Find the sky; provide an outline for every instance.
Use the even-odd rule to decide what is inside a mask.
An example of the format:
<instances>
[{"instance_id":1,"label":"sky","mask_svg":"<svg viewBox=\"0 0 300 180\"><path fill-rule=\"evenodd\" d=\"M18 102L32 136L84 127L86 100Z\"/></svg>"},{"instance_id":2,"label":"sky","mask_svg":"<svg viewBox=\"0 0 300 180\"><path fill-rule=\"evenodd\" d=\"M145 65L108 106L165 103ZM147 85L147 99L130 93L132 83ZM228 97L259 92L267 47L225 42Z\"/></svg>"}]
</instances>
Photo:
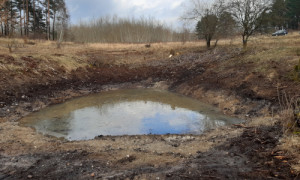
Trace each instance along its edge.
<instances>
[{"instance_id":1,"label":"sky","mask_svg":"<svg viewBox=\"0 0 300 180\"><path fill-rule=\"evenodd\" d=\"M96 19L96 18L110 15L111 16L116 15L123 18L133 18L131 17L140 18L142 17L147 18L153 18L162 22L166 24L171 27L176 28L182 26L182 22L180 22L179 18L184 11L184 4L187 0L66 0L67 5L71 16L71 23L75 24L82 20Z\"/></svg>"}]
</instances>

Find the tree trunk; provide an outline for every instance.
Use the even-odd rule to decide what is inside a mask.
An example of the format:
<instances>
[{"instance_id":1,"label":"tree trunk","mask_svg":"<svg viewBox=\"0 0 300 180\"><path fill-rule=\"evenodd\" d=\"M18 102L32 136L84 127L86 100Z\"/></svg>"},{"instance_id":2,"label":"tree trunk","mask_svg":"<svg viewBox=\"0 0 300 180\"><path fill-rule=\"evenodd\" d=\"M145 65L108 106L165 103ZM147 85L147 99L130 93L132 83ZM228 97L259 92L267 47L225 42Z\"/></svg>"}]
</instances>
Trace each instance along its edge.
<instances>
[{"instance_id":1,"label":"tree trunk","mask_svg":"<svg viewBox=\"0 0 300 180\"><path fill-rule=\"evenodd\" d=\"M50 40L50 2L49 1L51 0L48 0L47 3L48 3L47 6L48 10L47 21L48 27L47 25L48 35L48 40Z\"/></svg>"},{"instance_id":2,"label":"tree trunk","mask_svg":"<svg viewBox=\"0 0 300 180\"><path fill-rule=\"evenodd\" d=\"M0 22L1 28L1 33L2 37L4 33L3 27L3 23L1 22Z\"/></svg>"},{"instance_id":3,"label":"tree trunk","mask_svg":"<svg viewBox=\"0 0 300 180\"><path fill-rule=\"evenodd\" d=\"M12 31L14 31L13 18L14 18L13 15L13 4L12 3L14 2L10 1L10 27L9 36L12 37L14 32Z\"/></svg>"},{"instance_id":4,"label":"tree trunk","mask_svg":"<svg viewBox=\"0 0 300 180\"><path fill-rule=\"evenodd\" d=\"M248 37L245 35L243 35L243 48L246 49L247 47Z\"/></svg>"},{"instance_id":5,"label":"tree trunk","mask_svg":"<svg viewBox=\"0 0 300 180\"><path fill-rule=\"evenodd\" d=\"M26 15L25 10L25 0L23 0L23 22L24 34L26 37L26 22L25 13Z\"/></svg>"},{"instance_id":6,"label":"tree trunk","mask_svg":"<svg viewBox=\"0 0 300 180\"><path fill-rule=\"evenodd\" d=\"M9 35L8 34L8 28L7 21L4 26L5 33L4 31L5 36Z\"/></svg>"},{"instance_id":7,"label":"tree trunk","mask_svg":"<svg viewBox=\"0 0 300 180\"><path fill-rule=\"evenodd\" d=\"M214 47L216 47L218 43L219 39L217 38L215 42Z\"/></svg>"},{"instance_id":8,"label":"tree trunk","mask_svg":"<svg viewBox=\"0 0 300 180\"><path fill-rule=\"evenodd\" d=\"M52 30L53 42L55 39L55 23L56 13L54 10L53 15L53 23Z\"/></svg>"},{"instance_id":9,"label":"tree trunk","mask_svg":"<svg viewBox=\"0 0 300 180\"><path fill-rule=\"evenodd\" d=\"M59 38L57 42L57 48L60 49L61 48L61 44L63 40L64 32L63 27L61 27L60 34Z\"/></svg>"},{"instance_id":10,"label":"tree trunk","mask_svg":"<svg viewBox=\"0 0 300 180\"><path fill-rule=\"evenodd\" d=\"M35 0L33 0L32 4L33 2L33 27L34 39L36 35L36 19L35 6Z\"/></svg>"},{"instance_id":11,"label":"tree trunk","mask_svg":"<svg viewBox=\"0 0 300 180\"><path fill-rule=\"evenodd\" d=\"M20 15L20 20L19 18L20 24L20 32L22 38L23 35L23 30L22 25L23 27L22 22L22 11L20 7L19 11Z\"/></svg>"},{"instance_id":12,"label":"tree trunk","mask_svg":"<svg viewBox=\"0 0 300 180\"><path fill-rule=\"evenodd\" d=\"M211 46L211 38L206 38L206 44L207 48L210 48Z\"/></svg>"},{"instance_id":13,"label":"tree trunk","mask_svg":"<svg viewBox=\"0 0 300 180\"><path fill-rule=\"evenodd\" d=\"M208 49L209 48L210 48L211 45L211 41L209 40L207 40L206 44Z\"/></svg>"},{"instance_id":14,"label":"tree trunk","mask_svg":"<svg viewBox=\"0 0 300 180\"><path fill-rule=\"evenodd\" d=\"M13 33L13 16L12 5L12 1L10 1L10 24L9 33L9 37L11 37Z\"/></svg>"},{"instance_id":15,"label":"tree trunk","mask_svg":"<svg viewBox=\"0 0 300 180\"><path fill-rule=\"evenodd\" d=\"M5 11L5 16L4 29L5 32L4 33L6 37L8 34L8 13L6 9Z\"/></svg>"},{"instance_id":16,"label":"tree trunk","mask_svg":"<svg viewBox=\"0 0 300 180\"><path fill-rule=\"evenodd\" d=\"M49 38L48 33L49 35L48 30L48 25L49 27L48 22L48 14L47 9L45 14L46 26L46 37L49 41Z\"/></svg>"},{"instance_id":17,"label":"tree trunk","mask_svg":"<svg viewBox=\"0 0 300 180\"><path fill-rule=\"evenodd\" d=\"M246 49L247 47L247 41L243 41L243 48Z\"/></svg>"},{"instance_id":18,"label":"tree trunk","mask_svg":"<svg viewBox=\"0 0 300 180\"><path fill-rule=\"evenodd\" d=\"M29 11L28 0L26 0L26 35L29 36Z\"/></svg>"}]
</instances>

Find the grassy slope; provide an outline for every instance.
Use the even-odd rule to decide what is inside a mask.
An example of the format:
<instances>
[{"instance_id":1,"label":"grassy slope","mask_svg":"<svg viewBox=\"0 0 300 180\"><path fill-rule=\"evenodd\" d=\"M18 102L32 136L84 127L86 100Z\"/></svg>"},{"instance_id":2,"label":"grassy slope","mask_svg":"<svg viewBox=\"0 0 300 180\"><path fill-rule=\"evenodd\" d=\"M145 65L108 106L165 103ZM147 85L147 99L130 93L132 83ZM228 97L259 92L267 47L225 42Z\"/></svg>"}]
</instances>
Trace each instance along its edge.
<instances>
[{"instance_id":1,"label":"grassy slope","mask_svg":"<svg viewBox=\"0 0 300 180\"><path fill-rule=\"evenodd\" d=\"M276 100L279 103L282 111L279 118L280 118L285 126L286 132L279 149L286 151L287 155L294 157L292 166L295 172L300 172L300 137L299 135L300 129L295 127L293 112L293 105L295 101L299 100L300 94L300 82L295 77L294 67L300 62L300 36L298 32L294 32L287 36L277 37L257 36L251 39L247 50L242 55L225 62L221 62L222 64L217 66L214 71L222 76L228 76L229 74L234 72L234 76L237 76L240 82L251 83L248 88L254 91L255 93L263 98Z\"/></svg>"}]
</instances>

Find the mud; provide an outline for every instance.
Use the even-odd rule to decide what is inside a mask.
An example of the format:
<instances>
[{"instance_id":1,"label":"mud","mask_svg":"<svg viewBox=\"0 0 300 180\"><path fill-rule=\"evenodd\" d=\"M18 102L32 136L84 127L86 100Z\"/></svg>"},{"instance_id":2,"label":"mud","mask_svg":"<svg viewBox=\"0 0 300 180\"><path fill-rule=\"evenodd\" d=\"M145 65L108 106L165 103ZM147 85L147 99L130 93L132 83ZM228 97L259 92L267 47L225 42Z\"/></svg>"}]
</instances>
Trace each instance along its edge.
<instances>
[{"instance_id":1,"label":"mud","mask_svg":"<svg viewBox=\"0 0 300 180\"><path fill-rule=\"evenodd\" d=\"M69 72L63 67L54 64L51 70L35 68L39 66L40 60L24 57L21 62L28 67L28 71L18 73L7 71L0 72L2 77L0 89L0 179L169 179L273 179L282 178L287 179L297 177L291 170L292 157L276 148L283 133L281 125L277 123L272 110L276 111L278 105L276 99L278 92L271 87L278 86L278 82L270 81L260 74L254 74L251 64L227 65L228 70L220 71L225 62L243 56L243 52L238 49L230 49L223 48L201 52L193 52L167 60L155 61L137 65L111 65L99 63ZM153 87L160 89L166 89L195 98L219 107L224 113L248 120L245 124L223 127L210 131L203 135L121 136L99 136L93 140L72 142L48 136L44 136L29 128L19 126L18 122L21 117L50 105L60 103L72 98L106 90L128 88L146 88ZM290 81L282 81L279 88L284 88L287 84L291 85L290 91L297 89L298 85ZM6 56L2 62L7 63L14 63L12 57Z\"/></svg>"}]
</instances>

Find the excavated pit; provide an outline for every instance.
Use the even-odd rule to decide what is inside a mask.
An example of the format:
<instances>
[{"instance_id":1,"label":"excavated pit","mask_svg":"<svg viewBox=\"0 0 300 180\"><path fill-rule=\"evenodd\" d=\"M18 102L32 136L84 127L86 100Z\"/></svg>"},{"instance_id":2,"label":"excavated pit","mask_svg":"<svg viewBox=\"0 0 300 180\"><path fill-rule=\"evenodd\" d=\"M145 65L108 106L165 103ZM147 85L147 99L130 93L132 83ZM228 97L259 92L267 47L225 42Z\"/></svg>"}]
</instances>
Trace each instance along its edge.
<instances>
[{"instance_id":1,"label":"excavated pit","mask_svg":"<svg viewBox=\"0 0 300 180\"><path fill-rule=\"evenodd\" d=\"M284 156L285 152L276 149L282 135L282 129L270 112L277 111L273 103L278 94L276 88L272 88L274 84L258 73L253 73L254 65L245 63L223 68L225 63L243 55L239 50L216 49L216 50L186 54L167 60L155 61L140 65L99 65L99 67L80 67L70 73L58 65L54 70L45 70L37 68L34 72L30 71L20 74L6 71L1 74L4 78L0 87L0 152L0 179L107 179L258 179L277 178L290 179L295 177L288 162L292 162L289 156L283 159L275 158ZM57 138L39 133L33 129L19 125L22 118L27 115L32 116L38 111L42 112L47 107L58 106L75 98L114 89L145 88L150 87L172 91L213 105L224 113L246 120L246 123L219 127L214 130L198 135L190 135L168 134L164 135L100 136L105 134L96 132L97 138L83 141L68 141L63 138ZM297 92L299 87L288 82L281 87L288 87L289 91ZM35 59L30 59L30 63L41 63ZM11 77L19 78L21 81L12 81Z\"/></svg>"}]
</instances>

